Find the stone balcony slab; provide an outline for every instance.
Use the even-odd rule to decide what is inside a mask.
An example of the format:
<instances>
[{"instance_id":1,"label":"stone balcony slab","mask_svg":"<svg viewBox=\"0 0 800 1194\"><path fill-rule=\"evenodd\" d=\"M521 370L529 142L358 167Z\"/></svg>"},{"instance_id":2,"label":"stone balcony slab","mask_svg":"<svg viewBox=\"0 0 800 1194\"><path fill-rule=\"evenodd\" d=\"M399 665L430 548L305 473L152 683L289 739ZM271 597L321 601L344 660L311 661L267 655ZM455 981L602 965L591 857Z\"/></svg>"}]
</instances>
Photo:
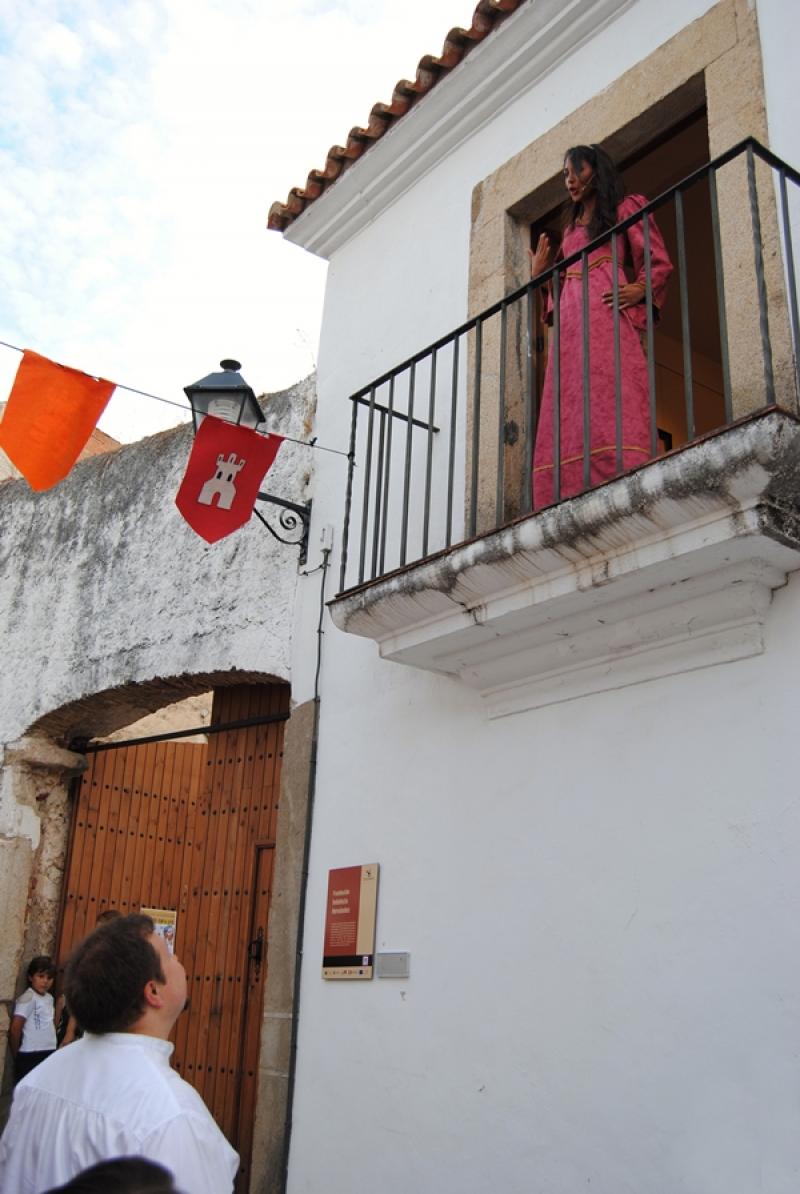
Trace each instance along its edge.
<instances>
[{"instance_id":1,"label":"stone balcony slab","mask_svg":"<svg viewBox=\"0 0 800 1194\"><path fill-rule=\"evenodd\" d=\"M773 407L602 486L340 595L329 606L339 629L375 640L383 658L457 679L482 695L490 718L756 654L764 650L764 624L773 593L800 564L800 420Z\"/></svg>"}]
</instances>

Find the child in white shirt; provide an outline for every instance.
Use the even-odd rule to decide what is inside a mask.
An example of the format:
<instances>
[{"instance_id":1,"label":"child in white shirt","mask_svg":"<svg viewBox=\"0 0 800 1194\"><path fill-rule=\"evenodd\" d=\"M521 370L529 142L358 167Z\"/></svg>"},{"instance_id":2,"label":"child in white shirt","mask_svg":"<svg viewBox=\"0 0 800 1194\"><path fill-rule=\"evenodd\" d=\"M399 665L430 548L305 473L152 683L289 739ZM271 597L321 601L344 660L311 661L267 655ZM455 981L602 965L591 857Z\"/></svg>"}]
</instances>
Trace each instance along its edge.
<instances>
[{"instance_id":1,"label":"child in white shirt","mask_svg":"<svg viewBox=\"0 0 800 1194\"><path fill-rule=\"evenodd\" d=\"M27 969L28 988L16 1002L8 1036L10 1046L15 1059L15 1082L19 1082L29 1072L54 1052L57 1046L54 1019L54 1003L51 991L55 977L55 967L50 956L40 955L32 959Z\"/></svg>"}]
</instances>

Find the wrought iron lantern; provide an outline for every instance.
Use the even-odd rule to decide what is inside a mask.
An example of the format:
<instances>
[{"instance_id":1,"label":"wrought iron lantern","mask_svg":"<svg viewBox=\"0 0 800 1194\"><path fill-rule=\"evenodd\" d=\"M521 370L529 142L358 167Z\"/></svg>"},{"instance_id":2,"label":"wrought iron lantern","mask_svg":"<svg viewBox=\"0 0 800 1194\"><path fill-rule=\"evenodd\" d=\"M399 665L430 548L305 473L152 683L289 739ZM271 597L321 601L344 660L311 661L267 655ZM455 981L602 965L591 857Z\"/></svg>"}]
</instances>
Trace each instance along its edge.
<instances>
[{"instance_id":1,"label":"wrought iron lantern","mask_svg":"<svg viewBox=\"0 0 800 1194\"><path fill-rule=\"evenodd\" d=\"M195 435L206 415L212 415L225 421L255 430L265 422L263 411L253 391L240 374L241 363L230 358L220 362L221 372L215 372L183 389L191 405ZM255 515L275 538L282 543L300 547L299 564L306 563L311 509L311 502L303 505L260 491L256 499L281 508L277 520L280 530L276 529L258 509L254 509Z\"/></svg>"},{"instance_id":2,"label":"wrought iron lantern","mask_svg":"<svg viewBox=\"0 0 800 1194\"><path fill-rule=\"evenodd\" d=\"M227 359L220 362L221 372L216 372L186 387L184 391L189 399L192 409L195 434L206 415L212 415L225 421L253 429L264 422L264 414L252 388L246 383L239 372L241 364L234 360Z\"/></svg>"}]
</instances>

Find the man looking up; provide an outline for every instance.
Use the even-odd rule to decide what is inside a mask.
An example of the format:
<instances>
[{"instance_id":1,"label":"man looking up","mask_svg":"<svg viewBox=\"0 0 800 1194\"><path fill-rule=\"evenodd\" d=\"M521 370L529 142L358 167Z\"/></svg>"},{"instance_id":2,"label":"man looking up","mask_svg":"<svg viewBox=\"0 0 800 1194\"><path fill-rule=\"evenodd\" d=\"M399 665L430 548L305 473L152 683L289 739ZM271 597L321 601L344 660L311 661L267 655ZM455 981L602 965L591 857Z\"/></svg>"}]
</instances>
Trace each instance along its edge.
<instances>
[{"instance_id":1,"label":"man looking up","mask_svg":"<svg viewBox=\"0 0 800 1194\"><path fill-rule=\"evenodd\" d=\"M0 1144L0 1194L35 1194L65 1183L82 1170L102 1160L128 1155L144 1156L169 1168L183 1194L231 1194L239 1158L219 1130L199 1094L170 1067L169 1060L173 1047L166 1039L186 1003L186 972L145 915L129 915L101 925L75 949L66 967L65 986L66 1001L85 1034L83 1039L56 1052L19 1083L15 1091L10 1118Z\"/></svg>"}]
</instances>

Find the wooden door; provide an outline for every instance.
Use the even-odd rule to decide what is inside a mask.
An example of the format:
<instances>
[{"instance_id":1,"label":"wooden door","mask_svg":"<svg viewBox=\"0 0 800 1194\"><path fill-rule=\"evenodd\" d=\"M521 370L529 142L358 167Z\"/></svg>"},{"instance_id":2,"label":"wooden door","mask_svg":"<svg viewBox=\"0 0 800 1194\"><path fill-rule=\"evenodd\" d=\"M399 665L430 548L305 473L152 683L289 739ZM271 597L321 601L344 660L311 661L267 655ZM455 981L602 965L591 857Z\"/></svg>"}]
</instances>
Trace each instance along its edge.
<instances>
[{"instance_id":1,"label":"wooden door","mask_svg":"<svg viewBox=\"0 0 800 1194\"><path fill-rule=\"evenodd\" d=\"M187 971L190 1004L176 1026L174 1067L199 1091L222 1129L243 1157L237 1189L247 1189L267 953L267 925L277 818L284 725L283 720L210 734L207 745L154 742L92 754L76 800L58 950L62 963L75 943L93 929L99 913L111 906L126 914L147 906L177 911L176 950ZM289 688L278 685L244 685L215 691L211 726L288 713ZM262 933L260 966L249 946Z\"/></svg>"}]
</instances>

